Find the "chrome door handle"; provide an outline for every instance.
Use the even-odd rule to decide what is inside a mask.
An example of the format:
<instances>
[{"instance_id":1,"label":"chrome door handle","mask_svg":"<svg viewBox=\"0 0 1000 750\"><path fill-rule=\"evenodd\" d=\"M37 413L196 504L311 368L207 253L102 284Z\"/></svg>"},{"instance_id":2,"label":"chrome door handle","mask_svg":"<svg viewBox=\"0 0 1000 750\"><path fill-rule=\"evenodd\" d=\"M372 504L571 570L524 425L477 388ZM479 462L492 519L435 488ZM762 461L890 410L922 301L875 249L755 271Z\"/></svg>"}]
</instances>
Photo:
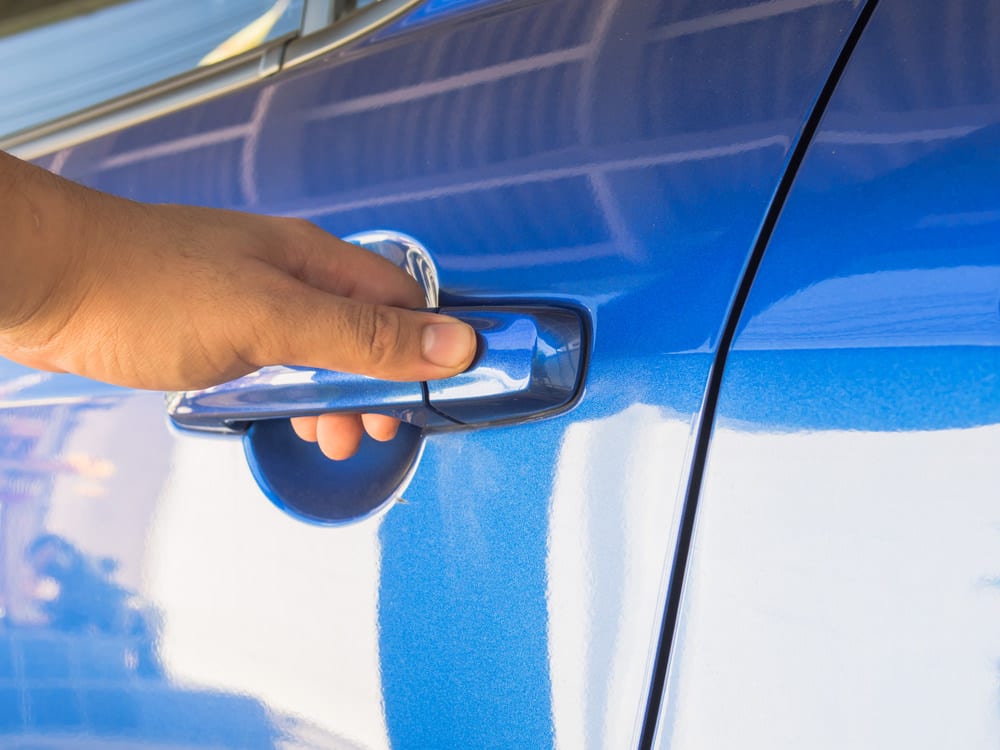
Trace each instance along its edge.
<instances>
[{"instance_id":1,"label":"chrome door handle","mask_svg":"<svg viewBox=\"0 0 1000 750\"><path fill-rule=\"evenodd\" d=\"M464 321L475 329L479 343L477 355L470 369L449 379L424 382L394 382L323 370L295 367L269 367L213 388L169 394L166 410L178 428L239 434L255 421L331 413L380 413L390 415L428 431L520 421L549 415L571 406L580 388L584 331L581 316L571 309L537 306L441 308L440 312Z\"/></svg>"}]
</instances>

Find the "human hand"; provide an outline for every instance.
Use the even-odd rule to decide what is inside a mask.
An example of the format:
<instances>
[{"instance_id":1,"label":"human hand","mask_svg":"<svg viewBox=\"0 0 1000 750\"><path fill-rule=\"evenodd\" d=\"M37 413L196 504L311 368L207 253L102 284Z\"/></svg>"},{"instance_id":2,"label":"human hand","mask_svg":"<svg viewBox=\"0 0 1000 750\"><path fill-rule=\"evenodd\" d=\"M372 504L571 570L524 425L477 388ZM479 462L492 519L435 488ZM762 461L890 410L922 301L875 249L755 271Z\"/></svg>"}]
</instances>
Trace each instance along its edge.
<instances>
[{"instance_id":1,"label":"human hand","mask_svg":"<svg viewBox=\"0 0 1000 750\"><path fill-rule=\"evenodd\" d=\"M93 191L18 162L16 169L28 168L13 193L14 253L4 261L0 284L0 354L38 369L70 372L114 384L146 389L193 390L230 380L267 365L288 364L350 372L393 380L417 381L446 377L465 370L475 354L475 334L467 325L449 317L406 309L422 305L424 292L405 272L370 252L334 238L308 222L186 206L141 204ZM383 415L325 415L291 420L298 436L318 443L326 456L340 460L356 452L364 428L378 441L393 438L399 422ZM10 163L0 160L0 178Z\"/></svg>"}]
</instances>

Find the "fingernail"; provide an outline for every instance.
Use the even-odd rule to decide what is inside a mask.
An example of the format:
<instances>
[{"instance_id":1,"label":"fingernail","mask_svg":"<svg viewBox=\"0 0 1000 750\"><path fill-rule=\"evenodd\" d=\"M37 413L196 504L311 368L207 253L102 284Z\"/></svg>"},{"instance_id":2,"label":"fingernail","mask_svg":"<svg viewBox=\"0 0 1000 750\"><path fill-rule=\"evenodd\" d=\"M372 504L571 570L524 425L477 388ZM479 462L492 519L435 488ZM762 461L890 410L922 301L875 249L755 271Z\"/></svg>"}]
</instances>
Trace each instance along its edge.
<instances>
[{"instance_id":1,"label":"fingernail","mask_svg":"<svg viewBox=\"0 0 1000 750\"><path fill-rule=\"evenodd\" d=\"M423 357L432 364L443 367L457 367L472 358L476 345L475 333L468 325L457 322L431 324L425 327L422 333L421 348Z\"/></svg>"}]
</instances>

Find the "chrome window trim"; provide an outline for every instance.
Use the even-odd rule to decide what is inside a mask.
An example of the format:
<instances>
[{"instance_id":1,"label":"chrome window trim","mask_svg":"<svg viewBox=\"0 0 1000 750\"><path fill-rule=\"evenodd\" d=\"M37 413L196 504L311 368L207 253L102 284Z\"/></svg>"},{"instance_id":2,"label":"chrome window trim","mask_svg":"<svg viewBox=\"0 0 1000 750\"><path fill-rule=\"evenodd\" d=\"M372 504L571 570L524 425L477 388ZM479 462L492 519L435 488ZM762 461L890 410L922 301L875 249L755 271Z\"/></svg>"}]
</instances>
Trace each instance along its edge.
<instances>
[{"instance_id":1,"label":"chrome window trim","mask_svg":"<svg viewBox=\"0 0 1000 750\"><path fill-rule=\"evenodd\" d=\"M422 2L424 0L383 0L353 13L343 20L314 34L293 39L287 46L281 70L292 68L314 59L355 40L379 27L392 21Z\"/></svg>"},{"instance_id":2,"label":"chrome window trim","mask_svg":"<svg viewBox=\"0 0 1000 750\"><path fill-rule=\"evenodd\" d=\"M333 23L335 0L304 0L301 33L307 35L325 28Z\"/></svg>"},{"instance_id":3,"label":"chrome window trim","mask_svg":"<svg viewBox=\"0 0 1000 750\"><path fill-rule=\"evenodd\" d=\"M341 22L306 36L300 36L297 32L272 40L261 48L210 67L191 71L69 115L0 138L0 149L23 159L35 159L168 114L249 85L318 57L351 42L400 16L424 0L383 0L356 12Z\"/></svg>"}]
</instances>

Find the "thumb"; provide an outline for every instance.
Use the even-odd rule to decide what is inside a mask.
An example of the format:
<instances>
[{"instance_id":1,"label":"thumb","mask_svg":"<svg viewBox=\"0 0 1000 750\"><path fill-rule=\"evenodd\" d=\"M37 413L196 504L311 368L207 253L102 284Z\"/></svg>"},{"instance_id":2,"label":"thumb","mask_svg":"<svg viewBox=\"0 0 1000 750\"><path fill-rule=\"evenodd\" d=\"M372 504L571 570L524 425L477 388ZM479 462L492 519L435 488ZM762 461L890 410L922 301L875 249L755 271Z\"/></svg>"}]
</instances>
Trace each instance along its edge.
<instances>
[{"instance_id":1,"label":"thumb","mask_svg":"<svg viewBox=\"0 0 1000 750\"><path fill-rule=\"evenodd\" d=\"M475 357L477 344L475 331L465 323L447 316L364 302L326 293L301 283L282 299L275 299L255 328L252 361L259 366L274 364L298 365L360 374L389 380L406 381L432 380L452 376L465 370Z\"/></svg>"}]
</instances>

